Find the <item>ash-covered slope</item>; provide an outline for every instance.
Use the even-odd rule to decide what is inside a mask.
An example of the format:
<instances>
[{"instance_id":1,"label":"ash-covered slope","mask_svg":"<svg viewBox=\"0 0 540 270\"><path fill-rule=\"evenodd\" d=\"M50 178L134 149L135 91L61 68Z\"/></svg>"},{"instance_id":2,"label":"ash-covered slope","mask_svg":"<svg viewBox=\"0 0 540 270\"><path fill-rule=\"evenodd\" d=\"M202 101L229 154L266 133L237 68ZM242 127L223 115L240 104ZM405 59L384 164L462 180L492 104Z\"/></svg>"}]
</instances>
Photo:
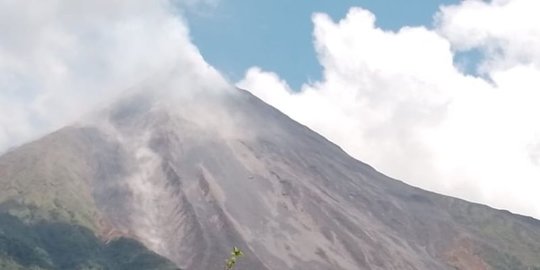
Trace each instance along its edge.
<instances>
[{"instance_id":1,"label":"ash-covered slope","mask_svg":"<svg viewBox=\"0 0 540 270\"><path fill-rule=\"evenodd\" d=\"M232 246L238 246L246 252L237 269L293 269L298 270L331 269L533 269L540 269L540 221L424 191L389 178L344 153L340 148L244 91L226 91L220 94L203 92L166 98L143 93L122 100L83 123L65 128L42 139L14 150L0 158L0 197L3 211L15 213L30 220L52 219L88 227L106 241L122 236L137 239L154 251L172 260L181 268L199 270L220 269Z\"/></svg>"}]
</instances>

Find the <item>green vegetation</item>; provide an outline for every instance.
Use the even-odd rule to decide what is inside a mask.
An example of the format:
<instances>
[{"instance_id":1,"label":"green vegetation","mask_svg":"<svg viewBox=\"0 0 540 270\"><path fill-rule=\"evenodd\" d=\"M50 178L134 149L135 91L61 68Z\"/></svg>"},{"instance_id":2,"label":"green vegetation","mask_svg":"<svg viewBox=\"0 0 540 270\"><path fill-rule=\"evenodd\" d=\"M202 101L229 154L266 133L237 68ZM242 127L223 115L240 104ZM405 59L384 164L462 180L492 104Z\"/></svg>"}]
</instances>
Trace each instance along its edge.
<instances>
[{"instance_id":1,"label":"green vegetation","mask_svg":"<svg viewBox=\"0 0 540 270\"><path fill-rule=\"evenodd\" d=\"M124 270L145 270L149 269L170 270L178 269L173 263L146 248L141 244L134 240L122 238L114 240L108 243L104 243L94 235L92 231L82 226L59 222L41 222L34 224L25 224L17 217L7 214L0 214L0 269L7 270L31 269L35 270L64 269L87 270L103 270L107 269Z\"/></svg>"},{"instance_id":2,"label":"green vegetation","mask_svg":"<svg viewBox=\"0 0 540 270\"><path fill-rule=\"evenodd\" d=\"M229 270L233 269L236 264L237 260L242 256L243 256L243 252L239 249L240 248L234 247L229 258L226 260L225 265L225 270Z\"/></svg>"},{"instance_id":3,"label":"green vegetation","mask_svg":"<svg viewBox=\"0 0 540 270\"><path fill-rule=\"evenodd\" d=\"M539 235L532 229L538 226L537 221L530 218L513 215L505 211L494 211L485 206L467 203L460 201L455 201L452 208L453 219L458 222L467 227L472 234L482 239L477 244L478 255L490 266L494 269L509 270L519 269L528 270L540 270L540 248L538 244Z\"/></svg>"}]
</instances>

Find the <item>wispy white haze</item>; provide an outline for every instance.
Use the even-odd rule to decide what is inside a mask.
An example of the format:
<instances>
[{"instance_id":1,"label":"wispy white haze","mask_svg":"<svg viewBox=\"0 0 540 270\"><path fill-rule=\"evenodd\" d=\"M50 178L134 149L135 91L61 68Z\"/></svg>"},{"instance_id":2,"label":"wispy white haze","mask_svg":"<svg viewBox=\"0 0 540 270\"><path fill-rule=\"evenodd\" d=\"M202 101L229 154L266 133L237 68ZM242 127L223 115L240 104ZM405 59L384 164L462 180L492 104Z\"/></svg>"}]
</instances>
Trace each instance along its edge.
<instances>
[{"instance_id":1,"label":"wispy white haze","mask_svg":"<svg viewBox=\"0 0 540 270\"><path fill-rule=\"evenodd\" d=\"M199 82L220 84L224 82L219 74L205 62L198 50L190 41L187 27L172 2L166 0L150 1L142 0L90 1L74 0L22 1L0 0L0 151L43 134L77 119L100 103L108 101L117 94L146 82L173 72L182 89L189 89ZM187 1L190 6L196 5L199 1ZM199 6L213 1L200 1Z\"/></svg>"},{"instance_id":2,"label":"wispy white haze","mask_svg":"<svg viewBox=\"0 0 540 270\"><path fill-rule=\"evenodd\" d=\"M540 127L538 119L540 115L540 18L537 12L540 8L540 0L498 0L490 1L468 0L454 6L442 7L434 17L434 29L419 27L403 27L398 32L385 31L377 27L375 15L361 8L352 8L344 19L335 22L325 14L314 14L314 44L325 77L320 81L304 84L301 89L292 89L277 74L254 67L247 71L244 79L237 83L298 121L307 125L341 146L354 157L373 165L379 170L413 185L529 215L540 217ZM482 56L473 72L464 72L468 67L456 59L463 55L472 57Z\"/></svg>"}]
</instances>

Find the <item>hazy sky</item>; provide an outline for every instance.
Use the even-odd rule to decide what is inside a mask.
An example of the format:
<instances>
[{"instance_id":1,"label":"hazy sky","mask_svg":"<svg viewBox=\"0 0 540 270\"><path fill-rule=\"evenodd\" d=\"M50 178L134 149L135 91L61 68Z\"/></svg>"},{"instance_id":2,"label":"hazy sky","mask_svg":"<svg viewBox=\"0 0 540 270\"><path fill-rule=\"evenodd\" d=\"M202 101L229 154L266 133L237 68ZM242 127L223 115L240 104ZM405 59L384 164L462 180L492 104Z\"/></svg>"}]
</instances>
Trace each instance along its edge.
<instances>
[{"instance_id":1,"label":"hazy sky","mask_svg":"<svg viewBox=\"0 0 540 270\"><path fill-rule=\"evenodd\" d=\"M540 6L539 0L395 1L325 1L155 0L84 1L80 0L0 0L0 152L68 124L123 91L174 68L186 77L185 82L208 77L206 85L220 85L226 80L248 90L295 119L334 141L355 157L374 166L382 172L416 186L540 218L540 125L537 119L540 114ZM186 82L185 89L196 87Z\"/></svg>"}]
</instances>

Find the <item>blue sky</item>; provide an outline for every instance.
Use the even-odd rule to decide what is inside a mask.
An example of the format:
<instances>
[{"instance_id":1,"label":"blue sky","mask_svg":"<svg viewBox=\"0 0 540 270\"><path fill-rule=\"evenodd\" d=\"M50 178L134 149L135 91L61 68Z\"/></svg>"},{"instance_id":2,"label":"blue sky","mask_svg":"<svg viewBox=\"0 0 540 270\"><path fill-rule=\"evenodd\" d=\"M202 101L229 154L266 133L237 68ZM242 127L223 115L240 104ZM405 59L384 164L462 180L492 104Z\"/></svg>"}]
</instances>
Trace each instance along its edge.
<instances>
[{"instance_id":1,"label":"blue sky","mask_svg":"<svg viewBox=\"0 0 540 270\"><path fill-rule=\"evenodd\" d=\"M312 34L313 26L311 17L314 12L325 12L336 21L344 17L350 7L356 6L371 10L377 17L377 26L387 30L397 30L404 26L432 26L433 16L438 10L440 5L457 3L457 0L374 0L368 1L292 0L255 1L247 0L220 0L215 8L203 10L190 10L186 14L193 41L207 61L217 68L233 82L241 79L249 67L256 66L279 73L295 90L304 82L319 80L321 69L314 52Z\"/></svg>"}]
</instances>

